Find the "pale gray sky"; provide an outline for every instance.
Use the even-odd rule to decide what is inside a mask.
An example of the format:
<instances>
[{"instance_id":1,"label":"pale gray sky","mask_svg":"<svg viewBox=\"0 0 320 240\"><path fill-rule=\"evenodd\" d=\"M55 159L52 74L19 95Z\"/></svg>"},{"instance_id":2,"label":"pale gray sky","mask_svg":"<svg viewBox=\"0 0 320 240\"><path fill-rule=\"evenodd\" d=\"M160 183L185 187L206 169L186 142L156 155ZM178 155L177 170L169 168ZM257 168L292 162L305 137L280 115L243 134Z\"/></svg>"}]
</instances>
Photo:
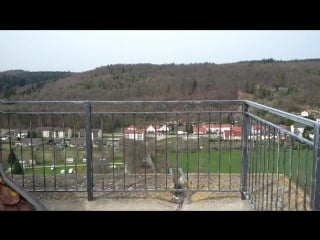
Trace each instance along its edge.
<instances>
[{"instance_id":1,"label":"pale gray sky","mask_svg":"<svg viewBox=\"0 0 320 240\"><path fill-rule=\"evenodd\" d=\"M84 31L68 30L38 30L34 31L26 30L0 30L0 71L19 69L31 71L66 71L79 72L91 70L97 67L121 63L125 64L146 63L158 64L173 63L177 64L184 63L201 63L206 62L219 64L250 60L259 60L269 58L277 60L286 60L316 58L320 58L320 30L314 30L262 30L229 30L225 31L219 30L121 30L88 30Z\"/></svg>"}]
</instances>

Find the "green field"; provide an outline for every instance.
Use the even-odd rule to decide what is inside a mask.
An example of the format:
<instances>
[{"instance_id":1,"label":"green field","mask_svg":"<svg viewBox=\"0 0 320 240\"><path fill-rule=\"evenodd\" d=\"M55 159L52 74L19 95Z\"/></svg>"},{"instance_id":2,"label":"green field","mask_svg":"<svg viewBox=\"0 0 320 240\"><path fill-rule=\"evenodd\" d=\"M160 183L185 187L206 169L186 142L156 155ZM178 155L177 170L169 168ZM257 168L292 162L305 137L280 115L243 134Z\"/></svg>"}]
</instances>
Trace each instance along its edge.
<instances>
[{"instance_id":1,"label":"green field","mask_svg":"<svg viewBox=\"0 0 320 240\"><path fill-rule=\"evenodd\" d=\"M268 173L269 174L276 178L277 174L284 175L288 177L289 181L299 185L301 187L305 187L308 192L311 184L311 179L313 163L313 159L312 158L313 154L312 150L302 149L304 150L289 150L285 151L282 149L279 154L275 154L271 152L266 151L265 154L261 153L249 154L249 173L255 173L259 175ZM256 161L251 160L255 159Z\"/></svg>"},{"instance_id":2,"label":"green field","mask_svg":"<svg viewBox=\"0 0 320 240\"><path fill-rule=\"evenodd\" d=\"M168 166L173 168L180 167L182 168L184 172L192 172L209 173L207 172L215 173L219 172L224 173L240 173L241 155L241 150L232 150L232 152L227 150L215 151L216 150L210 151L210 156L208 151L204 150L200 150L197 152L191 152L193 153L183 152L175 153L171 152L167 154L167 159ZM165 158L166 156L162 156L159 158Z\"/></svg>"},{"instance_id":3,"label":"green field","mask_svg":"<svg viewBox=\"0 0 320 240\"><path fill-rule=\"evenodd\" d=\"M154 149L148 149L150 151L158 172L165 172L167 168L182 168L183 172L196 173L240 173L241 167L241 150L238 148L227 148L231 146L228 142L216 143L210 143L207 141L200 143L204 146L203 150L198 148L199 144L197 140L188 142L181 139L171 138L166 140L157 141L157 151ZM260 151L249 152L249 173L265 173L284 174L295 182L299 181L299 185L304 184L310 185L310 181L312 169L312 151L302 150L280 151L279 155L270 151L265 151ZM48 146L39 146L31 151L31 147L12 147L16 155L19 160L25 160L34 159L36 163L33 168L29 166L25 169L24 174L43 174L47 175L54 174L59 174L63 168L68 175L68 171L71 167L79 174L86 174L86 163L82 160L86 158L86 152L85 148L73 148L69 147L63 148ZM93 164L95 173L103 173L109 169L104 162L99 161L102 157L107 159L109 164L112 162L121 163L123 160L123 148L119 148L112 151L111 148L105 148L93 147ZM2 158L5 171L10 167L7 161L10 147L9 144L2 144ZM68 158L73 158L75 162L69 163L64 161ZM150 139L148 144L154 146L154 140ZM179 151L175 151L176 145L178 139ZM51 170L52 165L56 166L55 170ZM128 145L125 150L128 151ZM221 148L216 148L220 145Z\"/></svg>"},{"instance_id":4,"label":"green field","mask_svg":"<svg viewBox=\"0 0 320 240\"><path fill-rule=\"evenodd\" d=\"M86 172L86 164L80 163L82 164L77 164L55 165L55 168L52 168L52 165L37 165L32 167L28 167L24 169L24 174L41 174L46 175L61 174L61 170L65 170L65 174L69 174L69 169L73 168L73 173L81 174L85 174Z\"/></svg>"}]
</instances>

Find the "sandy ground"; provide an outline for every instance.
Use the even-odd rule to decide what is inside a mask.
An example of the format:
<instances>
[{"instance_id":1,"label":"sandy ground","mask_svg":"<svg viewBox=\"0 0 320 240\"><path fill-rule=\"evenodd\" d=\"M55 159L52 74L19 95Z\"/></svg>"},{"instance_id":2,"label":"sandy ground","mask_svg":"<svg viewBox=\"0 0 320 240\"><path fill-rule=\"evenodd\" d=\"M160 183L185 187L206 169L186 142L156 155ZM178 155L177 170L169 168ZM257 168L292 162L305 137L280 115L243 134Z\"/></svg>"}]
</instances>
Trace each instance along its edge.
<instances>
[{"instance_id":1,"label":"sandy ground","mask_svg":"<svg viewBox=\"0 0 320 240\"><path fill-rule=\"evenodd\" d=\"M184 202L181 206L180 204L157 199L132 199L124 198L118 199L108 198L98 199L90 201L84 198L77 198L79 199L68 200L48 199L42 201L49 211L250 211L252 210L249 205L247 201L236 198L229 198L215 199L203 200L198 202L192 203Z\"/></svg>"}]
</instances>

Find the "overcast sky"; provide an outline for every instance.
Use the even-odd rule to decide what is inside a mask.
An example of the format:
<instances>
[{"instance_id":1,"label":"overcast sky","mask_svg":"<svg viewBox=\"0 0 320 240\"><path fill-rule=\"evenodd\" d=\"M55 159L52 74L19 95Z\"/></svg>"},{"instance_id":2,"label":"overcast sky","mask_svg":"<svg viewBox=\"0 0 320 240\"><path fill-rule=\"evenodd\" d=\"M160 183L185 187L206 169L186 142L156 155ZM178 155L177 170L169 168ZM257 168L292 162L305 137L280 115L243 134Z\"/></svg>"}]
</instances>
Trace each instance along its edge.
<instances>
[{"instance_id":1,"label":"overcast sky","mask_svg":"<svg viewBox=\"0 0 320 240\"><path fill-rule=\"evenodd\" d=\"M227 31L213 30L202 31L198 30L191 31L179 30L138 30L99 30L95 31L91 30L85 31L65 30L61 31L55 30L38 30L34 31L24 30L0 30L0 71L19 69L31 71L66 71L79 72L91 70L97 67L121 63L125 64L142 63L164 64L169 63L201 63L206 62L219 64L250 60L258 60L270 58L277 60L286 60L316 58L320 58L320 30L301 30L295 31L273 30L260 31L252 30Z\"/></svg>"}]
</instances>

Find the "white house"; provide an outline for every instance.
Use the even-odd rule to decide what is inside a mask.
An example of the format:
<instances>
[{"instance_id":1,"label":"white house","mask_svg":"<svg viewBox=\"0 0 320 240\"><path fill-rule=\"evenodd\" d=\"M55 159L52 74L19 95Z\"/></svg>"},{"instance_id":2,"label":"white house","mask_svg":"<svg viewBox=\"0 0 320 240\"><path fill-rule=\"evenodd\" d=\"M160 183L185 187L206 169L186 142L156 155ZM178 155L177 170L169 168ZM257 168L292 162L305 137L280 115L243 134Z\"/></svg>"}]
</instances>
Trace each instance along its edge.
<instances>
[{"instance_id":1,"label":"white house","mask_svg":"<svg viewBox=\"0 0 320 240\"><path fill-rule=\"evenodd\" d=\"M231 128L231 124L227 124L211 123L206 123L202 125L208 130L206 131L217 134L222 134L225 132L223 131L230 130Z\"/></svg>"},{"instance_id":2,"label":"white house","mask_svg":"<svg viewBox=\"0 0 320 240\"><path fill-rule=\"evenodd\" d=\"M295 124L290 126L290 128L291 132L292 132L297 135L301 137L302 137L303 132L305 127L303 124L297 123Z\"/></svg>"},{"instance_id":3,"label":"white house","mask_svg":"<svg viewBox=\"0 0 320 240\"><path fill-rule=\"evenodd\" d=\"M309 115L307 111L302 111L301 114L301 116L306 117L310 116Z\"/></svg>"},{"instance_id":4,"label":"white house","mask_svg":"<svg viewBox=\"0 0 320 240\"><path fill-rule=\"evenodd\" d=\"M91 132L92 138L92 139L97 138L102 138L102 129L92 129L92 134Z\"/></svg>"},{"instance_id":5,"label":"white house","mask_svg":"<svg viewBox=\"0 0 320 240\"><path fill-rule=\"evenodd\" d=\"M61 138L59 139L67 138L71 138L72 136L72 129L70 128L62 129L64 128L58 128L44 127L38 130L39 132L40 130L42 137L47 138Z\"/></svg>"},{"instance_id":6,"label":"white house","mask_svg":"<svg viewBox=\"0 0 320 240\"><path fill-rule=\"evenodd\" d=\"M149 133L155 133L156 130L155 129L152 125L150 125L146 128L146 132Z\"/></svg>"},{"instance_id":7,"label":"white house","mask_svg":"<svg viewBox=\"0 0 320 240\"><path fill-rule=\"evenodd\" d=\"M21 130L21 133L19 130L16 134L17 138L23 138L27 137L28 133L28 130Z\"/></svg>"},{"instance_id":8,"label":"white house","mask_svg":"<svg viewBox=\"0 0 320 240\"><path fill-rule=\"evenodd\" d=\"M168 132L170 131L169 127L165 124L164 123L161 127L158 125L157 125L154 127L153 125L149 125L146 129L146 132L149 133L155 133L155 132L159 133Z\"/></svg>"},{"instance_id":9,"label":"white house","mask_svg":"<svg viewBox=\"0 0 320 240\"><path fill-rule=\"evenodd\" d=\"M162 132L169 132L170 131L169 127L165 124L164 123L161 127L160 126L158 130L157 128L157 131Z\"/></svg>"},{"instance_id":10,"label":"white house","mask_svg":"<svg viewBox=\"0 0 320 240\"><path fill-rule=\"evenodd\" d=\"M144 140L145 138L145 133L144 135L145 131L143 129L131 130L127 130L127 128L124 132L124 137L127 138L137 140Z\"/></svg>"},{"instance_id":11,"label":"white house","mask_svg":"<svg viewBox=\"0 0 320 240\"><path fill-rule=\"evenodd\" d=\"M91 138L92 140L98 138L102 138L102 129L90 129L92 130L91 133ZM78 133L78 137L81 138L85 138L86 134L86 129L82 128L80 129L79 129Z\"/></svg>"}]
</instances>

